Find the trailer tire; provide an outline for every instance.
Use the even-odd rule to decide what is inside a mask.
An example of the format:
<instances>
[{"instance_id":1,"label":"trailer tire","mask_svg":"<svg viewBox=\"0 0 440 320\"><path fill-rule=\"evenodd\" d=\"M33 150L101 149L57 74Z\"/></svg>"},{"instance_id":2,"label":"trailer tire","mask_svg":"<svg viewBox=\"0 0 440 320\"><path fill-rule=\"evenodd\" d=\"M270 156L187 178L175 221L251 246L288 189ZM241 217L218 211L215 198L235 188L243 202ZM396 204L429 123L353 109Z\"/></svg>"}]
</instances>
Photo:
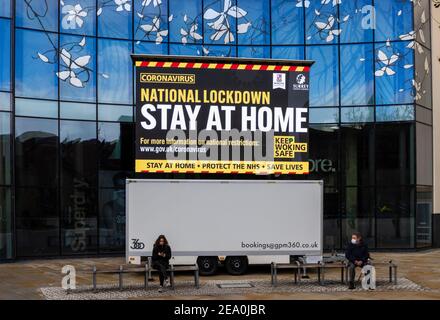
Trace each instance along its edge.
<instances>
[{"instance_id":1,"label":"trailer tire","mask_svg":"<svg viewBox=\"0 0 440 320\"><path fill-rule=\"evenodd\" d=\"M199 268L199 272L201 276L202 275L207 276L216 274L218 269L218 257L214 256L202 256L197 258L197 264Z\"/></svg>"},{"instance_id":2,"label":"trailer tire","mask_svg":"<svg viewBox=\"0 0 440 320\"><path fill-rule=\"evenodd\" d=\"M229 257L226 257L225 262L225 267L228 273L232 275L240 275L244 274L247 270L248 266L248 258L245 256L233 256Z\"/></svg>"}]
</instances>

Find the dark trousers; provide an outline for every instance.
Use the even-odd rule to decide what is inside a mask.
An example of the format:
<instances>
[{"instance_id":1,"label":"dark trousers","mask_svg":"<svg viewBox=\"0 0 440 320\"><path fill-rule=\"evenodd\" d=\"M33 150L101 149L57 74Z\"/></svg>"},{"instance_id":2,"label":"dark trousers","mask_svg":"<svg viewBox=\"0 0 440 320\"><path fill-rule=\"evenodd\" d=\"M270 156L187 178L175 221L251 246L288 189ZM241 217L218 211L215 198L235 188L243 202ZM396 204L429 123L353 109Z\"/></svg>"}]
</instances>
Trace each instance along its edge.
<instances>
[{"instance_id":1,"label":"dark trousers","mask_svg":"<svg viewBox=\"0 0 440 320\"><path fill-rule=\"evenodd\" d=\"M159 271L159 275L160 285L163 286L164 282L168 277L167 272L168 265L162 262L158 261L154 262L153 261L152 267L157 270Z\"/></svg>"},{"instance_id":2,"label":"dark trousers","mask_svg":"<svg viewBox=\"0 0 440 320\"><path fill-rule=\"evenodd\" d=\"M350 283L354 283L355 279L356 267L363 268L364 264L365 266L364 262L363 264L359 266L354 264L353 262L349 262L348 266L349 276L349 281Z\"/></svg>"}]
</instances>

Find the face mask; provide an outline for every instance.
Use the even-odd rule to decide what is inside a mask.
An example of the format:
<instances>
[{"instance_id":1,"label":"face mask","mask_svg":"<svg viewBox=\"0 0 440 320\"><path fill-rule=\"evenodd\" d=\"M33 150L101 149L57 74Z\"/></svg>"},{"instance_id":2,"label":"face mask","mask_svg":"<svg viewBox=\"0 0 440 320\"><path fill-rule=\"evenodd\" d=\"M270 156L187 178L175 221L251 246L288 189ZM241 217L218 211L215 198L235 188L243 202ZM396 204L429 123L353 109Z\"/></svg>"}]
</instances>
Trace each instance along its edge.
<instances>
[{"instance_id":1,"label":"face mask","mask_svg":"<svg viewBox=\"0 0 440 320\"><path fill-rule=\"evenodd\" d=\"M353 244L357 244L357 240L353 239L351 239L351 243Z\"/></svg>"}]
</instances>

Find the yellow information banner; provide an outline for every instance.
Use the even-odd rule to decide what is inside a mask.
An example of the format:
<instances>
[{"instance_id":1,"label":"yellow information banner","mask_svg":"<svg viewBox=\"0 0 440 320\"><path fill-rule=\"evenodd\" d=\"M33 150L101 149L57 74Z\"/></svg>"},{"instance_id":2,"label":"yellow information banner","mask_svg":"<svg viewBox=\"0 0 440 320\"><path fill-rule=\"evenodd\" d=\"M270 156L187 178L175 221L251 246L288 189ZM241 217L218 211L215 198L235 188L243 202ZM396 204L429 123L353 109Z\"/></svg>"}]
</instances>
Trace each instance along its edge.
<instances>
[{"instance_id":1,"label":"yellow information banner","mask_svg":"<svg viewBox=\"0 0 440 320\"><path fill-rule=\"evenodd\" d=\"M136 172L155 173L212 173L251 174L309 174L309 162L289 162L267 161L221 161L187 160L136 160Z\"/></svg>"}]
</instances>

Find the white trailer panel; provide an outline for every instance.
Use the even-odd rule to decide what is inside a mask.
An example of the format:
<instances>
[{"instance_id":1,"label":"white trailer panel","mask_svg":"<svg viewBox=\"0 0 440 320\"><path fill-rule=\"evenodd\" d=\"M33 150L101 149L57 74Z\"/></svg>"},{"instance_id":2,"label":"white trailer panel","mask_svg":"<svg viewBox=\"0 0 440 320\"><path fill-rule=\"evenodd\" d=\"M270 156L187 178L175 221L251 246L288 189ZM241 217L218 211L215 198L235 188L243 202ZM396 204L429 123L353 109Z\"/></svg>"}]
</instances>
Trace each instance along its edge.
<instances>
[{"instance_id":1,"label":"white trailer panel","mask_svg":"<svg viewBox=\"0 0 440 320\"><path fill-rule=\"evenodd\" d=\"M184 180L128 179L126 192L127 246L126 256L150 256L154 242L161 233L167 237L177 261L185 261L184 257L211 256L280 256L299 255L322 256L323 181L311 181L219 180Z\"/></svg>"}]
</instances>

